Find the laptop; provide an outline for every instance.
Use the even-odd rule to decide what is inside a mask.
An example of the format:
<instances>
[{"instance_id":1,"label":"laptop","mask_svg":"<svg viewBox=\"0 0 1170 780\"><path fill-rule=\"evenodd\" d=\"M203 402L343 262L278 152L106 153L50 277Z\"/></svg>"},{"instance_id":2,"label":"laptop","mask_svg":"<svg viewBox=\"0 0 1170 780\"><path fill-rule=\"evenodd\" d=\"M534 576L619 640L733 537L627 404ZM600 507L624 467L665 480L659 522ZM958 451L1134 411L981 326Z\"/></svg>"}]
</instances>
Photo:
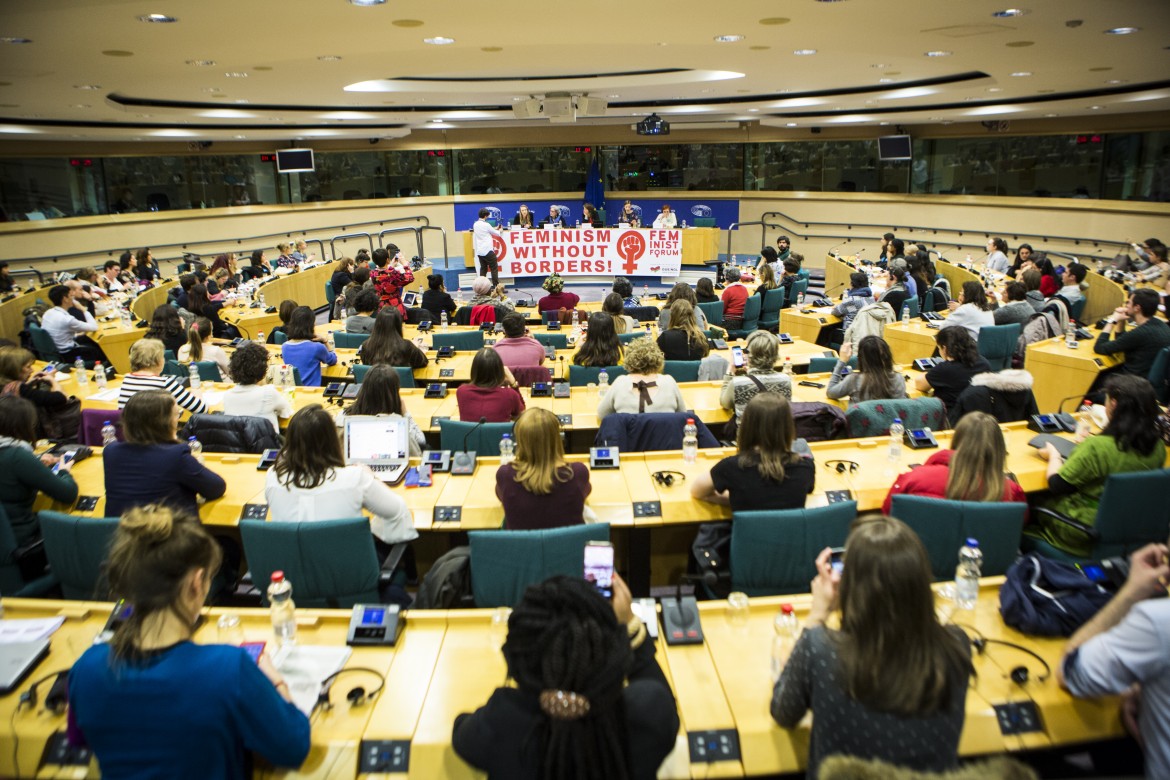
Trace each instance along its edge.
<instances>
[{"instance_id":1,"label":"laptop","mask_svg":"<svg viewBox=\"0 0 1170 780\"><path fill-rule=\"evenodd\" d=\"M14 691L49 652L50 641L46 638L38 640L0 644L0 695L6 695Z\"/></svg>"},{"instance_id":2,"label":"laptop","mask_svg":"<svg viewBox=\"0 0 1170 780\"><path fill-rule=\"evenodd\" d=\"M344 419L344 451L346 464L363 464L369 466L381 481L395 485L403 479L409 465L408 425L406 419L398 415L356 416L347 415Z\"/></svg>"},{"instance_id":3,"label":"laptop","mask_svg":"<svg viewBox=\"0 0 1170 780\"><path fill-rule=\"evenodd\" d=\"M405 308L414 308L418 306L420 299L419 293L412 291L403 292L402 303Z\"/></svg>"}]
</instances>

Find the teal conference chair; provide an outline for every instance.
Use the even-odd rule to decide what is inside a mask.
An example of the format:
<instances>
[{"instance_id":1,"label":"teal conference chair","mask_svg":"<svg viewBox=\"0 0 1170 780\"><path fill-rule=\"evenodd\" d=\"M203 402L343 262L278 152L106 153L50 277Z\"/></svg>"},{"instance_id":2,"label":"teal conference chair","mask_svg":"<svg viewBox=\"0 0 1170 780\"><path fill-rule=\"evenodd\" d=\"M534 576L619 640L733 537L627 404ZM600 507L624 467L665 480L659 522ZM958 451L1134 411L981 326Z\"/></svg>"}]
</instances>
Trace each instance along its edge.
<instances>
[{"instance_id":1,"label":"teal conference chair","mask_svg":"<svg viewBox=\"0 0 1170 780\"><path fill-rule=\"evenodd\" d=\"M1087 298L1082 298L1071 304L1069 312L1070 318L1079 322L1084 309L1087 303Z\"/></svg>"},{"instance_id":2,"label":"teal conference chair","mask_svg":"<svg viewBox=\"0 0 1170 780\"><path fill-rule=\"evenodd\" d=\"M484 335L481 330L447 333L434 333L432 337L432 344L436 349L445 346L453 347L457 351L477 351L484 347Z\"/></svg>"},{"instance_id":3,"label":"teal conference chair","mask_svg":"<svg viewBox=\"0 0 1170 780\"><path fill-rule=\"evenodd\" d=\"M371 334L361 333L348 333L344 331L334 331L334 342L337 349L357 349L369 338Z\"/></svg>"},{"instance_id":4,"label":"teal conference chair","mask_svg":"<svg viewBox=\"0 0 1170 780\"><path fill-rule=\"evenodd\" d=\"M440 428L440 449L455 451L465 450L465 440L467 450L476 452L478 456L494 457L499 455L499 444L503 434L513 434L513 423L488 423L466 422L442 418L439 422Z\"/></svg>"},{"instance_id":5,"label":"teal conference chair","mask_svg":"<svg viewBox=\"0 0 1170 780\"><path fill-rule=\"evenodd\" d=\"M808 278L802 277L795 280L789 288L789 293L784 307L793 307L798 305L799 296L807 292L809 282Z\"/></svg>"},{"instance_id":6,"label":"teal conference chair","mask_svg":"<svg viewBox=\"0 0 1170 780\"><path fill-rule=\"evenodd\" d=\"M787 291L783 286L764 291L762 306L759 318L758 328L770 330L778 329L780 310L784 307ZM749 299L749 304L752 298L761 297L753 294ZM746 318L746 306L745 308L745 320Z\"/></svg>"},{"instance_id":7,"label":"teal conference chair","mask_svg":"<svg viewBox=\"0 0 1170 780\"><path fill-rule=\"evenodd\" d=\"M914 296L910 296L903 302L903 312L908 310L911 319L918 318L920 315L920 306L918 298ZM899 319L901 318L902 312L899 312Z\"/></svg>"},{"instance_id":8,"label":"teal conference chair","mask_svg":"<svg viewBox=\"0 0 1170 780\"><path fill-rule=\"evenodd\" d=\"M58 581L66 599L81 600L106 600L108 596L104 567L120 518L93 518L41 510L39 517L46 555L51 571Z\"/></svg>"},{"instance_id":9,"label":"teal conference chair","mask_svg":"<svg viewBox=\"0 0 1170 780\"><path fill-rule=\"evenodd\" d=\"M763 296L753 294L749 296L745 304L742 328L728 330L728 339L742 339L759 328Z\"/></svg>"},{"instance_id":10,"label":"teal conference chair","mask_svg":"<svg viewBox=\"0 0 1170 780\"><path fill-rule=\"evenodd\" d=\"M204 360L206 361L199 361L189 364L196 366L199 376L202 381L219 382L223 381L219 366L213 361Z\"/></svg>"},{"instance_id":11,"label":"teal conference chair","mask_svg":"<svg viewBox=\"0 0 1170 780\"><path fill-rule=\"evenodd\" d=\"M556 575L581 576L584 547L590 541L610 541L610 528L608 524L584 524L546 530L530 530L510 531L503 530L475 531L469 533L471 582L475 606L481 608L514 606L520 601L526 588Z\"/></svg>"},{"instance_id":12,"label":"teal conference chair","mask_svg":"<svg viewBox=\"0 0 1170 780\"><path fill-rule=\"evenodd\" d=\"M832 357L817 356L810 358L808 369L809 374L832 372L838 362L838 358ZM857 356L855 355L850 358L847 364L852 370L857 370Z\"/></svg>"},{"instance_id":13,"label":"teal conference chair","mask_svg":"<svg viewBox=\"0 0 1170 780\"><path fill-rule=\"evenodd\" d=\"M336 298L336 294L334 291L333 286L331 281L327 280L325 283L325 295L327 303L331 309Z\"/></svg>"},{"instance_id":14,"label":"teal conference chair","mask_svg":"<svg viewBox=\"0 0 1170 780\"><path fill-rule=\"evenodd\" d=\"M992 371L999 371L1011 367L1012 358L1017 346L1017 342L1021 332L1021 324L1015 323L996 326L983 326L980 330L978 337L978 352L988 360Z\"/></svg>"},{"instance_id":15,"label":"teal conference chair","mask_svg":"<svg viewBox=\"0 0 1170 780\"><path fill-rule=\"evenodd\" d=\"M570 386L586 386L591 383L597 384L601 367L569 365L569 378ZM610 384L617 377L627 373L624 367L618 366L607 366L606 370Z\"/></svg>"},{"instance_id":16,"label":"teal conference chair","mask_svg":"<svg viewBox=\"0 0 1170 780\"><path fill-rule=\"evenodd\" d=\"M414 377L412 368L406 367L396 367L394 369L398 376L400 388L413 388L417 386ZM360 384L364 382L365 378L372 366L361 364L355 364L351 367L355 383Z\"/></svg>"},{"instance_id":17,"label":"teal conference chair","mask_svg":"<svg viewBox=\"0 0 1170 780\"><path fill-rule=\"evenodd\" d=\"M850 525L857 516L857 504L852 500L822 507L772 511L764 510L732 513L730 550L732 590L755 596L798 593L808 593L810 581L816 576L815 559L825 547L841 547L848 535Z\"/></svg>"},{"instance_id":18,"label":"teal conference chair","mask_svg":"<svg viewBox=\"0 0 1170 780\"><path fill-rule=\"evenodd\" d=\"M556 349L568 349L568 338L567 334L561 333L556 333L538 332L533 335L536 340L544 346L550 346Z\"/></svg>"},{"instance_id":19,"label":"teal conference chair","mask_svg":"<svg viewBox=\"0 0 1170 780\"><path fill-rule=\"evenodd\" d=\"M1043 507L1035 508L1034 513L1061 529L1058 533L1065 546L1085 554L1079 557L1052 545L1041 527L1034 525L1025 530L1023 545L1025 552L1035 552L1045 557L1068 561L1099 560L1114 556L1125 556L1150 542L1165 542L1170 519L1170 502L1164 499L1170 492L1170 468L1151 471L1115 474L1107 478L1094 524L1089 527Z\"/></svg>"},{"instance_id":20,"label":"teal conference chair","mask_svg":"<svg viewBox=\"0 0 1170 780\"><path fill-rule=\"evenodd\" d=\"M298 607L349 608L358 603L381 603L379 588L382 572L379 566L368 518L359 518L306 522L288 522L253 520L240 520L239 529L252 580L267 605L266 590L274 571L281 570L294 586L294 598ZM398 562L393 552L387 561Z\"/></svg>"},{"instance_id":21,"label":"teal conference chair","mask_svg":"<svg viewBox=\"0 0 1170 780\"><path fill-rule=\"evenodd\" d=\"M618 338L623 345L628 344L637 339L651 335L648 330L638 330L628 333L618 334Z\"/></svg>"},{"instance_id":22,"label":"teal conference chair","mask_svg":"<svg viewBox=\"0 0 1170 780\"><path fill-rule=\"evenodd\" d=\"M1170 347L1166 347L1158 352L1152 365L1148 378L1155 390L1158 402L1163 405L1170 403Z\"/></svg>"},{"instance_id":23,"label":"teal conference chair","mask_svg":"<svg viewBox=\"0 0 1170 780\"><path fill-rule=\"evenodd\" d=\"M164 359L164 365L160 376L168 376L183 379L188 379L190 375L189 369L175 360L168 359Z\"/></svg>"},{"instance_id":24,"label":"teal conference chair","mask_svg":"<svg viewBox=\"0 0 1170 780\"><path fill-rule=\"evenodd\" d=\"M985 502L957 501L913 495L894 495L890 514L905 523L921 538L930 559L932 573L936 581L954 579L958 559L958 550L969 537L977 540L983 555L982 576L996 576L1004 574L1018 556L1021 534L1028 506L1021 502Z\"/></svg>"},{"instance_id":25,"label":"teal conference chair","mask_svg":"<svg viewBox=\"0 0 1170 780\"><path fill-rule=\"evenodd\" d=\"M664 373L674 378L676 382L694 382L698 381L698 377L700 361L666 360L664 363Z\"/></svg>"},{"instance_id":26,"label":"teal conference chair","mask_svg":"<svg viewBox=\"0 0 1170 780\"><path fill-rule=\"evenodd\" d=\"M41 360L61 362L62 358L53 340L49 334L37 324L29 324L29 331L33 347L38 356Z\"/></svg>"},{"instance_id":27,"label":"teal conference chair","mask_svg":"<svg viewBox=\"0 0 1170 780\"><path fill-rule=\"evenodd\" d=\"M712 217L696 217L693 221L693 227L699 227L710 228L716 226L716 218Z\"/></svg>"},{"instance_id":28,"label":"teal conference chair","mask_svg":"<svg viewBox=\"0 0 1170 780\"><path fill-rule=\"evenodd\" d=\"M704 303L698 303L697 306L705 315L709 326L722 327L724 307L722 300Z\"/></svg>"},{"instance_id":29,"label":"teal conference chair","mask_svg":"<svg viewBox=\"0 0 1170 780\"><path fill-rule=\"evenodd\" d=\"M0 592L7 597L32 597L46 595L56 584L56 576L50 573L42 574L31 580L25 580L15 559L18 548L8 515L2 504L0 504Z\"/></svg>"},{"instance_id":30,"label":"teal conference chair","mask_svg":"<svg viewBox=\"0 0 1170 780\"><path fill-rule=\"evenodd\" d=\"M283 345L287 340L287 334L283 331L276 330L272 333L273 343L277 345Z\"/></svg>"}]
</instances>

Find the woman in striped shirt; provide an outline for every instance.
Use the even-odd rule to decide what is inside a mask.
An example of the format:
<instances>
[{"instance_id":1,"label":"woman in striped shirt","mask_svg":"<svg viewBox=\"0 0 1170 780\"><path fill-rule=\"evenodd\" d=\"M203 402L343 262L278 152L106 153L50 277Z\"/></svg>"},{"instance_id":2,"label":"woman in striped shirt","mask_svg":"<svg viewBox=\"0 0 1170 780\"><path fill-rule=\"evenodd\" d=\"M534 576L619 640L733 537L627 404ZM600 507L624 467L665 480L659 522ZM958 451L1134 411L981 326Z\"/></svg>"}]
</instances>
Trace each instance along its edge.
<instances>
[{"instance_id":1,"label":"woman in striped shirt","mask_svg":"<svg viewBox=\"0 0 1170 780\"><path fill-rule=\"evenodd\" d=\"M160 376L165 364L163 343L157 339L143 338L134 344L130 350L131 373L124 375L119 395L118 408L123 409L127 402L135 393L145 390L162 390L172 395L180 408L193 413L202 413L207 411L207 406L203 400L186 389L179 378L168 376Z\"/></svg>"}]
</instances>

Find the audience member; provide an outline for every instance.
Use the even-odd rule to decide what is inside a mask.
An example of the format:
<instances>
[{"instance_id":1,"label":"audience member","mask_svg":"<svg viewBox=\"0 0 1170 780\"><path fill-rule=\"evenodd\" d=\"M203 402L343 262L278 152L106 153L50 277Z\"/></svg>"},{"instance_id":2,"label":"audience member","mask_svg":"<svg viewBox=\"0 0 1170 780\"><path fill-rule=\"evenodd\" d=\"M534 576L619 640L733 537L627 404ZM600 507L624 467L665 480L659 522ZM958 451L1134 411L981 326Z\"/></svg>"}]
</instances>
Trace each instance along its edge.
<instances>
[{"instance_id":1,"label":"audience member","mask_svg":"<svg viewBox=\"0 0 1170 780\"><path fill-rule=\"evenodd\" d=\"M267 338L266 343L271 344L276 344L276 333L282 334L287 338L287 333L288 323L293 313L298 307L297 301L286 299L281 301L277 308L278 318L280 319L281 325L273 327Z\"/></svg>"},{"instance_id":2,"label":"audience member","mask_svg":"<svg viewBox=\"0 0 1170 780\"><path fill-rule=\"evenodd\" d=\"M613 413L684 412L688 408L676 382L671 376L662 373L664 366L664 356L655 342L647 338L640 338L633 341L626 347L624 365L627 373L612 379L609 390L601 397L597 413L599 419Z\"/></svg>"},{"instance_id":3,"label":"audience member","mask_svg":"<svg viewBox=\"0 0 1170 780\"><path fill-rule=\"evenodd\" d=\"M958 300L947 303L951 313L939 324L942 330L954 327L965 327L976 340L982 327L995 326L995 318L988 302L986 293L981 283L976 281L968 281L963 283Z\"/></svg>"},{"instance_id":4,"label":"audience member","mask_svg":"<svg viewBox=\"0 0 1170 780\"><path fill-rule=\"evenodd\" d=\"M189 341L178 350L177 359L183 363L189 363L205 361L214 362L224 380L230 379L229 364L228 356L223 348L215 344L209 342L212 336L212 326L210 320L199 316L189 330Z\"/></svg>"},{"instance_id":5,"label":"audience member","mask_svg":"<svg viewBox=\"0 0 1170 780\"><path fill-rule=\"evenodd\" d=\"M355 261L351 258L345 257L339 261L338 269L331 275L330 284L334 295L339 295L353 280L353 272L356 267Z\"/></svg>"},{"instance_id":6,"label":"audience member","mask_svg":"<svg viewBox=\"0 0 1170 780\"><path fill-rule=\"evenodd\" d=\"M1060 289L1062 284L1061 280L1057 275L1051 260L1045 257L1037 264L1041 274L1039 290L1044 297L1047 298L1057 294Z\"/></svg>"},{"instance_id":7,"label":"audience member","mask_svg":"<svg viewBox=\"0 0 1170 780\"><path fill-rule=\"evenodd\" d=\"M574 310L580 301L580 297L571 292L564 292L564 279L555 272L546 278L541 285L549 294L539 299L537 307L539 312L564 310L569 311Z\"/></svg>"},{"instance_id":8,"label":"audience member","mask_svg":"<svg viewBox=\"0 0 1170 780\"><path fill-rule=\"evenodd\" d=\"M697 298L693 289L685 282L676 282L669 294L660 313L658 323L660 331L665 330L669 327L670 309L674 302L681 299L686 301L695 309L695 316L701 330L707 330L709 326L705 315L702 310L697 308ZM745 296L750 292L745 289ZM723 295L726 296L726 288ZM726 297L725 302L726 309Z\"/></svg>"},{"instance_id":9,"label":"audience member","mask_svg":"<svg viewBox=\"0 0 1170 780\"><path fill-rule=\"evenodd\" d=\"M903 306L912 296L906 284L909 275L907 269L897 267L889 271L890 281L891 283L879 297L877 301L889 304L893 311L896 319L900 320Z\"/></svg>"},{"instance_id":10,"label":"audience member","mask_svg":"<svg viewBox=\"0 0 1170 780\"><path fill-rule=\"evenodd\" d=\"M949 408L954 405L958 397L970 384L973 376L991 370L990 363L978 352L977 343L965 327L938 330L935 336L941 363L932 367L915 379L915 385L920 392L927 393L931 392Z\"/></svg>"},{"instance_id":11,"label":"audience member","mask_svg":"<svg viewBox=\"0 0 1170 780\"><path fill-rule=\"evenodd\" d=\"M275 431L279 434L279 418L286 419L292 416L294 410L286 395L267 383L269 352L261 345L247 340L235 349L229 362L229 372L234 383L223 395L223 409L225 414L230 415L263 417L269 421Z\"/></svg>"},{"instance_id":12,"label":"audience member","mask_svg":"<svg viewBox=\"0 0 1170 780\"><path fill-rule=\"evenodd\" d=\"M373 289L363 289L356 293L352 300L352 309L355 313L348 317L345 321L345 332L353 334L368 334L372 333L375 323L374 315L378 309L379 299L378 295Z\"/></svg>"},{"instance_id":13,"label":"audience member","mask_svg":"<svg viewBox=\"0 0 1170 780\"><path fill-rule=\"evenodd\" d=\"M152 390L161 390L171 395L180 408L195 413L207 412L207 406L201 398L185 389L182 379L174 376L161 376L165 366L164 347L163 342L149 338L143 338L133 344L129 352L131 372L123 377L117 404L120 409L126 407L129 400L138 392Z\"/></svg>"},{"instance_id":14,"label":"audience member","mask_svg":"<svg viewBox=\"0 0 1170 780\"><path fill-rule=\"evenodd\" d=\"M639 306L643 303L639 297L634 294L632 282L626 277L620 276L615 278L610 291L617 294L621 297L623 303L623 307L634 307Z\"/></svg>"},{"instance_id":15,"label":"audience member","mask_svg":"<svg viewBox=\"0 0 1170 780\"><path fill-rule=\"evenodd\" d=\"M203 284L195 284L188 293L188 310L198 317L205 317L211 322L213 333L216 338L233 339L239 334L234 327L223 322L220 317L219 313L223 306L222 302L211 301L208 292L207 287Z\"/></svg>"},{"instance_id":16,"label":"audience member","mask_svg":"<svg viewBox=\"0 0 1170 780\"><path fill-rule=\"evenodd\" d=\"M1019 324L1024 324L1037 312L1027 300L1027 288L1022 282L1014 281L1008 281L1004 289L1004 303L993 311L994 325Z\"/></svg>"},{"instance_id":17,"label":"audience member","mask_svg":"<svg viewBox=\"0 0 1170 780\"><path fill-rule=\"evenodd\" d=\"M295 268L299 265L297 261L292 255L292 248L287 242L282 242L277 244L275 248L280 253L275 263L278 269L290 270Z\"/></svg>"},{"instance_id":18,"label":"audience member","mask_svg":"<svg viewBox=\"0 0 1170 780\"><path fill-rule=\"evenodd\" d=\"M136 257L136 270L138 280L149 285L161 276L160 272L149 248L143 248L138 251Z\"/></svg>"},{"instance_id":19,"label":"audience member","mask_svg":"<svg viewBox=\"0 0 1170 780\"><path fill-rule=\"evenodd\" d=\"M770 710L780 727L794 729L810 709L813 713L807 772L809 777L817 777L822 760L834 753L879 760L909 769L938 772L956 767L959 739L963 728L968 680L973 673L968 642L960 628L942 626L936 613L929 558L919 537L900 520L871 514L855 520L845 546L843 571L836 573L830 563L830 549L824 549L816 560L817 577L811 583L812 605L803 630L775 688ZM839 629L829 629L825 624L835 609L841 612Z\"/></svg>"},{"instance_id":20,"label":"audience member","mask_svg":"<svg viewBox=\"0 0 1170 780\"><path fill-rule=\"evenodd\" d=\"M1002 238L998 237L993 237L988 240L987 246L988 254L985 263L987 270L997 273L1006 273L1011 265L1006 255L1008 248L1006 241Z\"/></svg>"},{"instance_id":21,"label":"audience member","mask_svg":"<svg viewBox=\"0 0 1170 780\"><path fill-rule=\"evenodd\" d=\"M1088 269L1085 265L1071 261L1067 266L1061 278L1063 285L1056 294L1065 299L1070 306L1084 299L1081 287L1087 274Z\"/></svg>"},{"instance_id":22,"label":"audience member","mask_svg":"<svg viewBox=\"0 0 1170 780\"><path fill-rule=\"evenodd\" d=\"M725 409L735 411L735 419L742 424L743 413L749 401L758 393L770 392L782 394L785 398L792 398L792 378L774 369L778 354L778 341L776 336L766 331L757 330L749 334L746 342L747 368L729 369L725 375L720 394L720 404Z\"/></svg>"},{"instance_id":23,"label":"audience member","mask_svg":"<svg viewBox=\"0 0 1170 780\"><path fill-rule=\"evenodd\" d=\"M299 371L302 386L317 387L321 385L321 365L332 366L338 362L337 354L329 349L315 334L315 316L312 309L306 306L302 306L294 310L287 325L288 340L281 346L282 357L285 363L294 367Z\"/></svg>"},{"instance_id":24,"label":"audience member","mask_svg":"<svg viewBox=\"0 0 1170 780\"><path fill-rule=\"evenodd\" d=\"M99 360L108 365L108 360L99 346L84 334L96 332L99 328L93 316L74 300L74 291L64 285L56 285L49 290L49 298L54 306L42 315L40 326L51 338L62 360L66 362L72 362L79 357L88 364ZM77 312L78 316L72 315L73 310Z\"/></svg>"},{"instance_id":25,"label":"audience member","mask_svg":"<svg viewBox=\"0 0 1170 780\"><path fill-rule=\"evenodd\" d=\"M616 334L630 333L637 329L637 321L626 313L622 297L617 292L610 292L603 301L602 311L612 318Z\"/></svg>"},{"instance_id":26,"label":"audience member","mask_svg":"<svg viewBox=\"0 0 1170 780\"><path fill-rule=\"evenodd\" d=\"M739 269L734 267L728 267L724 272L725 286L721 296L723 304L723 326L730 330L738 330L743 329L746 303L751 293L749 289L741 281L741 273ZM703 314L702 310L698 310L698 314ZM669 311L663 313L669 317ZM660 331L662 319L660 315Z\"/></svg>"},{"instance_id":27,"label":"audience member","mask_svg":"<svg viewBox=\"0 0 1170 780\"><path fill-rule=\"evenodd\" d=\"M514 424L515 458L512 463L501 465L496 474L496 494L504 508L504 528L512 530L544 529L579 524L585 521L585 502L591 491L589 470L586 464L579 462L570 463L565 460L560 425L555 414L548 410L536 407L525 410Z\"/></svg>"},{"instance_id":28,"label":"audience member","mask_svg":"<svg viewBox=\"0 0 1170 780\"><path fill-rule=\"evenodd\" d=\"M1122 353L1125 359L1119 370L1142 377L1148 377L1158 354L1170 344L1170 329L1165 320L1158 317L1159 295L1154 289L1141 288L1133 291L1124 305L1114 310L1094 344L1094 353L1099 354L1111 354ZM1131 318L1136 326L1127 332L1127 323Z\"/></svg>"},{"instance_id":29,"label":"audience member","mask_svg":"<svg viewBox=\"0 0 1170 780\"><path fill-rule=\"evenodd\" d=\"M525 402L518 390L517 382L494 349L484 348L478 351L473 359L470 371L470 382L460 385L456 390L456 399L461 421L511 422L525 409Z\"/></svg>"},{"instance_id":30,"label":"audience member","mask_svg":"<svg viewBox=\"0 0 1170 780\"><path fill-rule=\"evenodd\" d=\"M670 327L659 334L657 342L666 360L697 361L706 357L710 350L706 334L698 328L695 318L696 308L684 300L679 299L670 306Z\"/></svg>"},{"instance_id":31,"label":"audience member","mask_svg":"<svg viewBox=\"0 0 1170 780\"><path fill-rule=\"evenodd\" d=\"M850 273L850 289L844 293L842 301L832 308L832 314L841 319L837 341L852 323L858 312L865 307L876 303L870 284L868 275L861 272Z\"/></svg>"},{"instance_id":32,"label":"audience member","mask_svg":"<svg viewBox=\"0 0 1170 780\"><path fill-rule=\"evenodd\" d=\"M336 417L337 428L343 428L345 416L361 415L368 416L383 415L401 418L407 424L409 452L411 457L420 457L426 443L425 436L403 403L400 391L400 382L397 370L393 367L385 365L375 365L367 373L352 404Z\"/></svg>"},{"instance_id":33,"label":"audience member","mask_svg":"<svg viewBox=\"0 0 1170 780\"><path fill-rule=\"evenodd\" d=\"M372 365L383 364L414 369L425 368L429 362L426 355L418 345L404 338L402 317L395 307L383 307L375 319L375 323L370 337L361 345L358 355L364 365Z\"/></svg>"},{"instance_id":34,"label":"audience member","mask_svg":"<svg viewBox=\"0 0 1170 780\"><path fill-rule=\"evenodd\" d=\"M612 318L603 312L595 312L590 315L584 340L572 359L573 364L581 366L602 367L620 365L623 360L623 351L621 343L617 336Z\"/></svg>"},{"instance_id":35,"label":"audience member","mask_svg":"<svg viewBox=\"0 0 1170 780\"><path fill-rule=\"evenodd\" d=\"M414 281L413 273L409 261L405 260L397 246L391 244L384 248L375 249L372 257L376 268L370 272L374 288L380 296L382 308L389 306L396 308L401 316L405 317L405 308L401 302L401 295L406 286Z\"/></svg>"},{"instance_id":36,"label":"audience member","mask_svg":"<svg viewBox=\"0 0 1170 780\"><path fill-rule=\"evenodd\" d=\"M32 403L37 413L36 429L39 435L43 428L39 420L61 412L69 403L69 397L62 391L55 371L43 371L34 373L35 356L27 350L16 346L0 347L0 388L4 395L18 396Z\"/></svg>"},{"instance_id":37,"label":"audience member","mask_svg":"<svg viewBox=\"0 0 1170 780\"><path fill-rule=\"evenodd\" d=\"M849 398L851 405L865 401L907 398L905 375L894 370L891 350L885 340L876 336L864 336L858 344L858 372L850 372L848 365L853 351L852 342L845 342L841 347L837 363L830 377L826 394L829 399Z\"/></svg>"},{"instance_id":38,"label":"audience member","mask_svg":"<svg viewBox=\"0 0 1170 780\"><path fill-rule=\"evenodd\" d=\"M428 278L428 289L422 294L422 308L431 314L434 322L440 322L444 311L447 313L449 320L452 320L457 308L454 301L446 289L443 276L439 274L430 274Z\"/></svg>"},{"instance_id":39,"label":"audience member","mask_svg":"<svg viewBox=\"0 0 1170 780\"><path fill-rule=\"evenodd\" d=\"M1018 246L1015 256L1010 266L1005 273L1009 277L1018 279L1020 274L1024 271L1035 266L1034 250L1030 244L1023 243Z\"/></svg>"},{"instance_id":40,"label":"audience member","mask_svg":"<svg viewBox=\"0 0 1170 780\"><path fill-rule=\"evenodd\" d=\"M1019 276L1023 283L1026 290L1025 296L1025 300L1032 308L1037 313L1041 312L1044 308L1046 304L1045 297L1040 289L1042 278L1040 270L1034 266L1023 271Z\"/></svg>"},{"instance_id":41,"label":"audience member","mask_svg":"<svg viewBox=\"0 0 1170 780\"><path fill-rule=\"evenodd\" d=\"M126 404L121 417L124 441L105 445L103 452L104 484L106 497L105 516L116 517L131 507L160 504L199 516L198 496L210 501L219 498L227 491L224 479L206 467L192 455L188 443L177 440L180 410L172 396L162 390L144 390L133 395Z\"/></svg>"},{"instance_id":42,"label":"audience member","mask_svg":"<svg viewBox=\"0 0 1170 780\"><path fill-rule=\"evenodd\" d=\"M2 395L0 399L0 504L6 514L15 546L25 545L40 537L39 519L33 507L38 495L42 493L52 500L72 505L78 495L78 487L70 473L72 462L63 462L51 455L36 456L33 449L37 441L37 410L31 402L15 395Z\"/></svg>"},{"instance_id":43,"label":"audience member","mask_svg":"<svg viewBox=\"0 0 1170 780\"><path fill-rule=\"evenodd\" d=\"M353 271L353 279L336 298L331 313L331 319L342 319L355 313L354 301L356 296L363 290L374 288L370 280L370 270L367 265L361 264ZM373 310L377 310L377 302Z\"/></svg>"},{"instance_id":44,"label":"audience member","mask_svg":"<svg viewBox=\"0 0 1170 780\"><path fill-rule=\"evenodd\" d=\"M759 283L756 288L755 294L762 296L769 290L775 289L778 285L772 265L767 263L762 263L757 273L757 279Z\"/></svg>"},{"instance_id":45,"label":"audience member","mask_svg":"<svg viewBox=\"0 0 1170 780\"><path fill-rule=\"evenodd\" d=\"M696 299L698 303L713 303L721 301L721 297L715 292L714 284L711 278L703 276L695 284Z\"/></svg>"},{"instance_id":46,"label":"audience member","mask_svg":"<svg viewBox=\"0 0 1170 780\"><path fill-rule=\"evenodd\" d=\"M505 316L502 321L503 335L493 346L506 369L522 367L539 366L543 364L546 356L544 346L530 335L523 315L513 312Z\"/></svg>"}]
</instances>

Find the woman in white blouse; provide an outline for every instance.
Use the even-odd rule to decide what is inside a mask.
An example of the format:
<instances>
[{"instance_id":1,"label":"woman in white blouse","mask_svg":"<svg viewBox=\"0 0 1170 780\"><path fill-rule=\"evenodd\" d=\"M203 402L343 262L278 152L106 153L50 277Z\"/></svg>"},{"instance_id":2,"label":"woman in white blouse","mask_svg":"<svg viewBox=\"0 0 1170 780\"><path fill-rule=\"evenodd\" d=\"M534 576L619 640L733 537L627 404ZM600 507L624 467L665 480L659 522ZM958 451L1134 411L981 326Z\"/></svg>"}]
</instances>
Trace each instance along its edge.
<instances>
[{"instance_id":1,"label":"woman in white blouse","mask_svg":"<svg viewBox=\"0 0 1170 780\"><path fill-rule=\"evenodd\" d=\"M279 418L287 419L293 415L293 408L288 398L276 388L266 383L269 357L268 351L261 345L247 340L235 350L229 362L230 373L235 383L223 396L224 413L228 415L254 416L266 418L279 433Z\"/></svg>"}]
</instances>

